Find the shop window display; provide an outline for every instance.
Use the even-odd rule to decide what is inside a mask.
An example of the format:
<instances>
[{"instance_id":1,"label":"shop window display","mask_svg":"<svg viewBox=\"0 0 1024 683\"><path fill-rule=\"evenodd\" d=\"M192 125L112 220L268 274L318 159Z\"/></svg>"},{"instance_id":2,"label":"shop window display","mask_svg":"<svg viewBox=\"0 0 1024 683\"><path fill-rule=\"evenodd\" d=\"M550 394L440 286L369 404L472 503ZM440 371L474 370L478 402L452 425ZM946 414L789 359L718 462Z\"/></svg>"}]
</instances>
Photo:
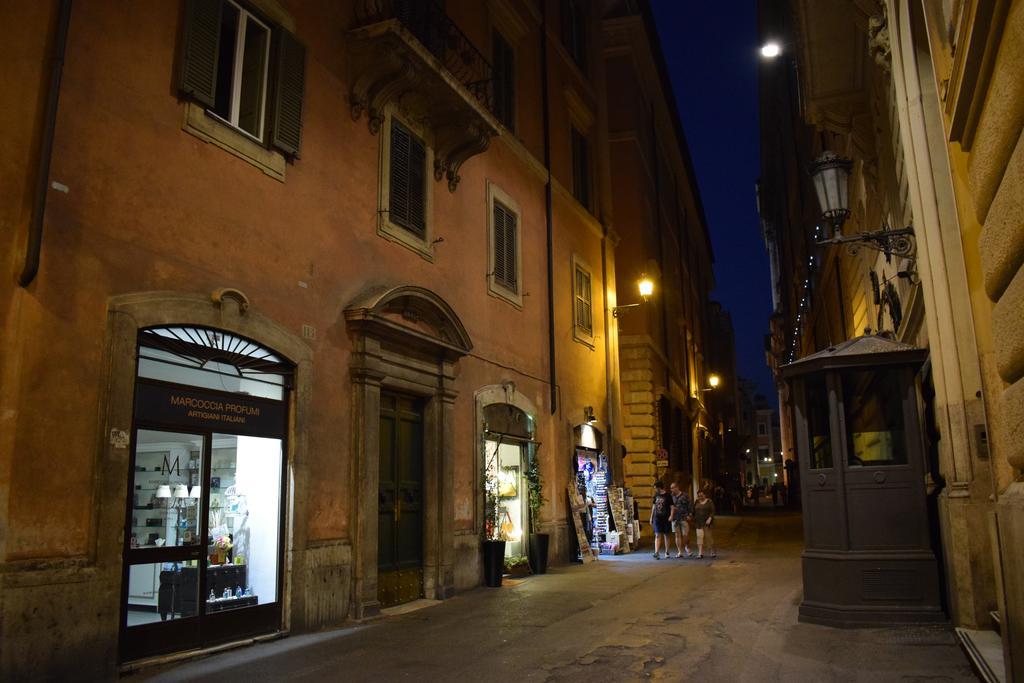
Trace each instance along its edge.
<instances>
[{"instance_id":1,"label":"shop window display","mask_svg":"<svg viewBox=\"0 0 1024 683\"><path fill-rule=\"evenodd\" d=\"M158 549L197 544L199 530L200 491L199 478L202 467L203 436L156 430L139 429L136 434L129 544L132 549ZM126 625L130 626L195 615L197 583L183 587L178 575L187 569L195 570L195 560L161 562L143 562L130 565L128 571L128 597Z\"/></svg>"},{"instance_id":2,"label":"shop window display","mask_svg":"<svg viewBox=\"0 0 1024 683\"><path fill-rule=\"evenodd\" d=\"M179 563L148 563L134 564L130 566L128 587L129 605L126 615L126 626L131 627L174 619L193 617L198 613L198 583L195 579L197 573L194 561Z\"/></svg>"},{"instance_id":3,"label":"shop window display","mask_svg":"<svg viewBox=\"0 0 1024 683\"><path fill-rule=\"evenodd\" d=\"M195 544L198 533L198 502L201 491L198 486L202 463L203 436L155 430L139 429L136 435L136 455L133 475L132 512L130 542L131 548L154 548Z\"/></svg>"},{"instance_id":4,"label":"shop window display","mask_svg":"<svg viewBox=\"0 0 1024 683\"><path fill-rule=\"evenodd\" d=\"M528 515L526 504L526 490L523 465L524 447L518 443L509 443L498 440L487 440L485 444L487 474L497 483L498 509L498 525L506 542L505 557L521 557L526 554L525 533Z\"/></svg>"},{"instance_id":5,"label":"shop window display","mask_svg":"<svg viewBox=\"0 0 1024 683\"><path fill-rule=\"evenodd\" d=\"M218 611L272 602L277 599L277 557L280 526L281 441L277 439L214 434L211 464L209 518L208 522L207 575L219 575L224 578L222 590L211 589L207 597L207 611Z\"/></svg>"}]
</instances>

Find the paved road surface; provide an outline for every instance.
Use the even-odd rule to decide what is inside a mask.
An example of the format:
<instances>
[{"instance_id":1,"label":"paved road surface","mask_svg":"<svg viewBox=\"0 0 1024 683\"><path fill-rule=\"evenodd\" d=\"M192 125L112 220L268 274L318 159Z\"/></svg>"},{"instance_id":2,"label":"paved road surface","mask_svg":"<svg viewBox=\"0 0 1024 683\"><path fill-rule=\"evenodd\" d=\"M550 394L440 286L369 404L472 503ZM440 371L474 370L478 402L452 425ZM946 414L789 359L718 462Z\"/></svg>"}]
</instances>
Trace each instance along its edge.
<instances>
[{"instance_id":1,"label":"paved road surface","mask_svg":"<svg viewBox=\"0 0 1024 683\"><path fill-rule=\"evenodd\" d=\"M800 517L786 512L760 512L741 518L718 518L720 551L718 560L652 560L649 551L561 569L497 589L477 589L423 609L350 628L265 643L170 668L145 672L126 680L194 681L445 681L501 683L507 681L593 682L645 680L762 681L976 681L947 627L908 627L896 629L840 630L797 623L797 607L801 594L799 554L801 549Z\"/></svg>"}]
</instances>

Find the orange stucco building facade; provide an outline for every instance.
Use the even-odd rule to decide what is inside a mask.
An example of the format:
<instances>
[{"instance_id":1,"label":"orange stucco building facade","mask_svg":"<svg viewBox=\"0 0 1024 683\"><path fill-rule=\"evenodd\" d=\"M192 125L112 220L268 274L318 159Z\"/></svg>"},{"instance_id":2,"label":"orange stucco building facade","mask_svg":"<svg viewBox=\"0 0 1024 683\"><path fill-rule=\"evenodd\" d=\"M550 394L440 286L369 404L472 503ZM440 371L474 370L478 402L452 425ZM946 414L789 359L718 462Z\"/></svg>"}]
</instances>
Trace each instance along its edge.
<instances>
[{"instance_id":1,"label":"orange stucco building facade","mask_svg":"<svg viewBox=\"0 0 1024 683\"><path fill-rule=\"evenodd\" d=\"M108 677L137 659L258 635L225 627L218 638L191 635L179 593L211 589L207 603L276 605L270 632L301 632L363 618L381 608L385 573L386 450L407 442L404 428L383 432L386 420L411 426L416 476L397 473L394 496L416 499L416 592L438 600L479 585L488 458L503 442L490 416L498 405L522 425L523 459L538 459L546 499L533 520L516 517L518 534L549 533L551 563L571 561L576 541L565 510L581 425L590 424L614 482L625 478L618 322L610 315L637 268L616 275L616 247L633 243L637 205L614 206L607 104L619 87L605 72L603 27L628 11L617 3L447 2L446 13L409 14L410 3L197 0L178 3L22 2L4 8L5 20L21 25L3 81L0 235L6 277L0 281L0 543L4 679L32 675ZM199 415L146 417L139 386L152 385L207 401L227 390L223 377L236 371L243 381L276 382L273 407L287 417L278 427L229 433L223 413L204 427ZM271 587L250 601L244 578L222 599L216 576L257 575L258 546L242 558L239 525L254 524L262 502L242 494L243 439L272 445L278 519ZM172 539L215 548L214 515L227 516L235 555L190 584ZM168 366L215 374L220 385L191 389L146 375L142 358L152 351ZM700 218L680 237L700 242L687 300L696 310L705 305L711 265ZM144 496L149 455L178 450L193 479L160 464L154 497ZM180 646L160 648L134 632L180 625ZM234 390L242 411L271 410L243 388ZM202 338L175 349L162 342L186 332ZM194 447L167 445L171 433L193 434ZM176 522L150 520L156 510L176 511ZM215 473L227 457L236 481ZM204 103L202 73L216 81ZM486 77L460 72L467 63Z\"/></svg>"}]
</instances>

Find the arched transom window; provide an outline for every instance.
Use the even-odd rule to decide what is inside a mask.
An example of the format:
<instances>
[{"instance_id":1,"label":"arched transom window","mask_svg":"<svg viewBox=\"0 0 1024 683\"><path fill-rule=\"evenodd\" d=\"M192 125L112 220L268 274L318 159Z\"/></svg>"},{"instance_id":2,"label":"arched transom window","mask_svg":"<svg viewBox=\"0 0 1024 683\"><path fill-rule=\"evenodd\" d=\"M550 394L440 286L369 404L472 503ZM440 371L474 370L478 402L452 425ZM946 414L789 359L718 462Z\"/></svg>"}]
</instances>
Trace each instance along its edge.
<instances>
[{"instance_id":1,"label":"arched transom window","mask_svg":"<svg viewBox=\"0 0 1024 683\"><path fill-rule=\"evenodd\" d=\"M274 352L245 338L225 331L202 327L170 326L144 329L138 335L138 377L228 392L281 400L292 384L293 366Z\"/></svg>"}]
</instances>

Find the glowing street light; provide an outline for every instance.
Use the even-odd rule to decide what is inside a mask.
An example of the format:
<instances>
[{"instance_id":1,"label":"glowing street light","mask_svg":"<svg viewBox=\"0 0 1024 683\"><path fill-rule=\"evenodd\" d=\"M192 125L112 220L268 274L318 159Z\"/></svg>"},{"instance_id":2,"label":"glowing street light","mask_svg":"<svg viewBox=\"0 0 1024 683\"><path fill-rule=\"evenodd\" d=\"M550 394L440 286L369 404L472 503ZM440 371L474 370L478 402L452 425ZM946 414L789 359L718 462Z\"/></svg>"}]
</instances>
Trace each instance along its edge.
<instances>
[{"instance_id":1,"label":"glowing street light","mask_svg":"<svg viewBox=\"0 0 1024 683\"><path fill-rule=\"evenodd\" d=\"M716 374L713 373L708 376L708 382L709 386L705 388L700 389L701 392L711 391L718 387L720 383L720 377Z\"/></svg>"},{"instance_id":2,"label":"glowing street light","mask_svg":"<svg viewBox=\"0 0 1024 683\"><path fill-rule=\"evenodd\" d=\"M762 57L770 59L777 57L781 54L781 47L777 42L769 41L760 48L760 52Z\"/></svg>"},{"instance_id":3,"label":"glowing street light","mask_svg":"<svg viewBox=\"0 0 1024 683\"><path fill-rule=\"evenodd\" d=\"M612 314L615 318L619 317L620 313L627 309L634 308L648 302L654 291L654 281L645 275L641 276L637 283L639 293L643 303L625 304L612 308Z\"/></svg>"},{"instance_id":4,"label":"glowing street light","mask_svg":"<svg viewBox=\"0 0 1024 683\"><path fill-rule=\"evenodd\" d=\"M645 303L652 296L654 289L654 283L649 277L643 277L638 283L639 294Z\"/></svg>"}]
</instances>

